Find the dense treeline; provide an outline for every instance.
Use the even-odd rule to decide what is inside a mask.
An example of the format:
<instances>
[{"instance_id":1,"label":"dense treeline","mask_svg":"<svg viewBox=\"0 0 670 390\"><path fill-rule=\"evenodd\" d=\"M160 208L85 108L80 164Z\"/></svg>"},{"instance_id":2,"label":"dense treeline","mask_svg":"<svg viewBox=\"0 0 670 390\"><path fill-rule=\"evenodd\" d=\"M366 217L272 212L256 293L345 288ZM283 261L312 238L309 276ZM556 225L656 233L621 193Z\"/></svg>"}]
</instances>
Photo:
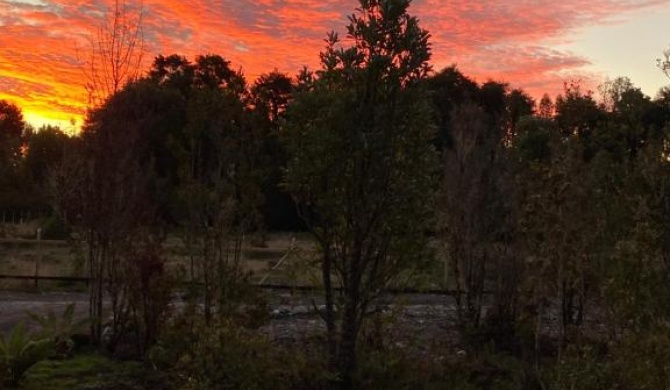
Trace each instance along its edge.
<instances>
[{"instance_id":1,"label":"dense treeline","mask_svg":"<svg viewBox=\"0 0 670 390\"><path fill-rule=\"evenodd\" d=\"M1 101L0 142L0 209L50 207L80 235L91 279L92 336L102 344L103 296L111 298L113 337L104 344L117 352L131 345L156 366L176 372L172 383L218 389L222 383L238 388L356 387L421 388L628 389L665 388L669 385L670 255L670 89L664 87L653 100L623 77L602 85L600 102L576 84L566 84L561 95L536 101L523 91L493 80L479 85L453 66L435 73L430 69L428 35L407 12L410 1L364 1L348 27L349 48L330 33L318 71L304 70L294 78L273 70L251 84L220 55L201 55L192 62L180 55L158 56L146 76L130 82L89 113L81 134L71 138L52 126L35 131L26 126L17 107ZM248 284L241 257L243 237L266 229L311 231L317 244L325 303L321 313L326 325L324 348L291 354L258 340L249 330L262 321L260 298ZM368 342L378 300L389 286L437 271L443 288L454 289L461 354L409 355L385 340ZM167 272L161 246L168 233L180 236L189 255L190 311L171 315L166 307L176 279Z\"/></svg>"}]
</instances>

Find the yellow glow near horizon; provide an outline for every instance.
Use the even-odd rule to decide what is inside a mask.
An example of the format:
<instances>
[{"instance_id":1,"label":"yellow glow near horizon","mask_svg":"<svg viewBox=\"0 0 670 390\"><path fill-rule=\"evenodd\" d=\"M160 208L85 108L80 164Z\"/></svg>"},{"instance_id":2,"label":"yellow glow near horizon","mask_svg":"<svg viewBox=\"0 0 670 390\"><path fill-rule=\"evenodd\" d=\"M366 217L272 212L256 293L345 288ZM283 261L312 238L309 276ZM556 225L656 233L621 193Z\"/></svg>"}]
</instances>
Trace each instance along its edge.
<instances>
[{"instance_id":1,"label":"yellow glow near horizon","mask_svg":"<svg viewBox=\"0 0 670 390\"><path fill-rule=\"evenodd\" d=\"M44 114L27 111L23 111L23 115L25 121L37 130L43 126L48 125L59 127L62 131L69 135L74 135L79 132L83 123L83 115L77 116L72 116L68 118L56 112L51 112Z\"/></svg>"}]
</instances>

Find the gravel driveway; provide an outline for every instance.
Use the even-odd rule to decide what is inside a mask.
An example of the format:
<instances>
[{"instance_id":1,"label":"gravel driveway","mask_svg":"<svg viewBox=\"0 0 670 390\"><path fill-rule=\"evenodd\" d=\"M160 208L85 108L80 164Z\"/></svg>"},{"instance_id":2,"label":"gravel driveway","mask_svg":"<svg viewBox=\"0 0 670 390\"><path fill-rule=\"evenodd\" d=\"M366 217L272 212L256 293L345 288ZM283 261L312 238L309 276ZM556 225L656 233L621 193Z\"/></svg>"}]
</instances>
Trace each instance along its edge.
<instances>
[{"instance_id":1,"label":"gravel driveway","mask_svg":"<svg viewBox=\"0 0 670 390\"><path fill-rule=\"evenodd\" d=\"M458 338L455 332L455 306L452 297L424 294L413 294L393 297L382 310L394 318L393 325L387 328L387 336L392 338L393 342L401 345L407 343L427 346L433 343L442 341L448 345L453 345ZM296 341L302 338L321 334L326 330L323 322L314 311L314 305L318 307L321 303L308 297L279 292L272 296L270 304L271 320L258 330L262 333L267 334L275 340L282 342ZM5 333L22 320L31 325L27 312L44 315L51 311L60 315L70 303L75 303L76 316L82 318L86 315L88 307L88 293L65 293L61 292L45 293L7 292L0 291L0 332Z\"/></svg>"},{"instance_id":2,"label":"gravel driveway","mask_svg":"<svg viewBox=\"0 0 670 390\"><path fill-rule=\"evenodd\" d=\"M29 318L27 314L29 312L41 315L46 315L49 311L53 311L57 316L64 312L65 308L71 303L75 303L75 312L78 317L83 317L87 311L88 305L88 293L65 293L61 292L39 293L10 292L0 291L0 332L4 333L23 320L28 326L32 322Z\"/></svg>"}]
</instances>

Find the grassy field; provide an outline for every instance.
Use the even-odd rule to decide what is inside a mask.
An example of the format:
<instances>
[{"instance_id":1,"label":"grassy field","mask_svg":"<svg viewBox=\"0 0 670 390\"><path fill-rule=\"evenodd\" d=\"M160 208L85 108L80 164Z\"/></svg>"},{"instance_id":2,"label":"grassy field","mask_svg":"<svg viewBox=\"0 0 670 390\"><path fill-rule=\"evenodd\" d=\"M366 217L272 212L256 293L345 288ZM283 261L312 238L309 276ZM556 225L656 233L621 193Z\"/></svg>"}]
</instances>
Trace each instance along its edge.
<instances>
[{"instance_id":1,"label":"grassy field","mask_svg":"<svg viewBox=\"0 0 670 390\"><path fill-rule=\"evenodd\" d=\"M309 233L272 232L261 236L252 236L244 239L242 251L243 268L250 273L252 283L303 285L316 285L320 282L316 247ZM0 226L0 249L0 275L34 276L36 272L36 264L39 264L38 275L49 277L86 277L85 259L82 253L74 248L69 242L62 240L42 240L39 244L35 237L35 232L38 226L35 221L27 224ZM164 253L167 259L168 269L177 275L187 275L190 263L190 254L179 235L170 235L164 243ZM412 287L430 289L439 288L443 277L443 266L436 262L435 269L428 270L418 278L413 278ZM79 291L85 289L84 283L40 281L40 289L53 290ZM34 283L30 281L20 281L0 278L0 290L23 289L34 289ZM400 287L408 287L403 282Z\"/></svg>"},{"instance_id":2,"label":"grassy field","mask_svg":"<svg viewBox=\"0 0 670 390\"><path fill-rule=\"evenodd\" d=\"M46 389L57 390L84 389L135 389L164 388L161 384L161 377L139 362L129 361L117 361L92 353L83 353L64 360L45 360L32 367L27 373L19 388L26 390L42 390Z\"/></svg>"},{"instance_id":3,"label":"grassy field","mask_svg":"<svg viewBox=\"0 0 670 390\"><path fill-rule=\"evenodd\" d=\"M0 275L25 276L34 276L38 266L38 276L59 277L85 276L85 259L65 240L45 240L37 241L34 235L38 225L34 222L29 224L2 226L0 230L5 235L0 237ZM242 253L244 269L252 273L252 282L300 284L313 282L315 247L308 234L279 232L266 234L262 239L256 237L244 240ZM190 256L179 237L171 236L166 241L164 247L169 269L173 270L188 267ZM31 289L34 282L0 279L0 289ZM72 282L41 282L42 288L53 289L78 289Z\"/></svg>"},{"instance_id":4,"label":"grassy field","mask_svg":"<svg viewBox=\"0 0 670 390\"><path fill-rule=\"evenodd\" d=\"M36 273L40 276L77 276L77 265L76 256L67 241L58 241L46 240L39 243L36 239L10 238L0 239L0 274L7 275L32 276ZM19 281L7 279L0 279L0 289L22 288L34 285L28 281ZM52 288L58 288L57 283L49 283Z\"/></svg>"}]
</instances>

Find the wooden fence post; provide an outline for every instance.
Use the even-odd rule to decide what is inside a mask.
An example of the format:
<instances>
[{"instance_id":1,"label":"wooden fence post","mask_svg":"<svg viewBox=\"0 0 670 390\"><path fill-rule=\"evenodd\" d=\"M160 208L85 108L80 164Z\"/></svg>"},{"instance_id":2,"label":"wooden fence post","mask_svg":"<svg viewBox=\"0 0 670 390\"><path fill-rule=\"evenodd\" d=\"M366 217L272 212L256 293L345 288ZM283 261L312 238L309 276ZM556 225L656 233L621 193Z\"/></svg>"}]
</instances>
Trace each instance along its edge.
<instances>
[{"instance_id":1,"label":"wooden fence post","mask_svg":"<svg viewBox=\"0 0 670 390\"><path fill-rule=\"evenodd\" d=\"M37 254L35 258L35 275L34 285L36 289L38 288L38 284L39 270L42 254L41 241L42 231L40 227L38 227L37 230Z\"/></svg>"}]
</instances>

